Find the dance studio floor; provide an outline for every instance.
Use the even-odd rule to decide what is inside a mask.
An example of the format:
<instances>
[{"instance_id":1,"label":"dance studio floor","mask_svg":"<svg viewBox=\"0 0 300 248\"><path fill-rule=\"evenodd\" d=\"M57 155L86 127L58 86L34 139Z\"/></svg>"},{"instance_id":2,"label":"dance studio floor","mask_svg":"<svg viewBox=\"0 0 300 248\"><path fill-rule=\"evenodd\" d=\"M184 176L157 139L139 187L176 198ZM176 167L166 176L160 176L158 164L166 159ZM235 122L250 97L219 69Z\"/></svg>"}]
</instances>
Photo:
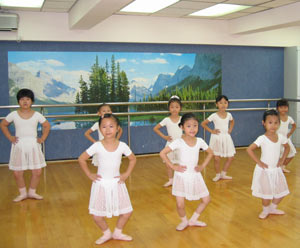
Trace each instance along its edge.
<instances>
[{"instance_id":1,"label":"dance studio floor","mask_svg":"<svg viewBox=\"0 0 300 248\"><path fill-rule=\"evenodd\" d=\"M94 241L102 235L101 231L97 228L88 212L89 193L91 183L75 162L49 163L41 181L38 191L45 199L41 201L35 200L25 200L19 203L13 203L12 199L17 195L17 190L13 176L7 167L0 167L0 248L85 248L89 247L142 248L189 248L202 247L227 248L242 247L265 248L269 247L300 248L300 152L288 167L292 172L286 175L291 194L287 196L278 207L287 213L283 216L270 216L264 220L260 220L258 216L261 210L261 200L251 196L250 189L254 163L247 155L245 149L239 149L228 175L234 176L232 181L211 182L214 175L213 163L211 162L203 174L212 198L211 202L201 216L200 220L206 222L208 226L204 228L190 227L181 232L175 230L176 226L180 221L176 211L175 199L171 194L171 188L163 188L166 178L165 168L159 156L139 157L132 175L126 182L134 210L133 214L123 232L130 235L135 239L131 242L111 240L100 246L94 245ZM186 204L187 217L191 216L198 203L196 200ZM114 228L116 221L115 217L108 221L110 228ZM127 164L127 159L123 160L123 171ZM30 174L26 172L26 180L28 184ZM203 160L203 153L199 160ZM95 167L89 166L95 171Z\"/></svg>"}]
</instances>

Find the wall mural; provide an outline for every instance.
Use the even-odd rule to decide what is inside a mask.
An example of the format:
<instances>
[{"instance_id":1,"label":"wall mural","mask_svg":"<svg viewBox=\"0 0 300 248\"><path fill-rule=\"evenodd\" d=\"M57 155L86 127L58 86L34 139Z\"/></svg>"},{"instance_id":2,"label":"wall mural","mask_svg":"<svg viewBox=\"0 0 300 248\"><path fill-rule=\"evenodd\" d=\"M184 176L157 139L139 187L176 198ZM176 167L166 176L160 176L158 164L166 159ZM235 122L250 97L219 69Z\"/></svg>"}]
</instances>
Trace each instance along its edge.
<instances>
[{"instance_id":1,"label":"wall mural","mask_svg":"<svg viewBox=\"0 0 300 248\"><path fill-rule=\"evenodd\" d=\"M222 69L222 57L218 54L198 53L142 53L102 52L22 52L8 51L9 92L10 100L9 104L17 104L16 93L20 88L29 88L34 91L36 99L35 104L59 104L82 103L125 102L161 101L167 100L173 95L178 95L183 100L200 100L213 99L221 93ZM54 118L50 119L52 129L69 129L89 127L97 118ZM45 114L96 113L96 107L64 107L62 108L45 108ZM164 117L157 115L150 116L132 116L130 125L144 125L156 123ZM167 106L153 105L130 106L130 111L167 110ZM112 112L127 112L128 108L124 106L115 106ZM200 104L196 105L184 104L183 109L201 108ZM122 125L127 125L125 117L121 117Z\"/></svg>"}]
</instances>

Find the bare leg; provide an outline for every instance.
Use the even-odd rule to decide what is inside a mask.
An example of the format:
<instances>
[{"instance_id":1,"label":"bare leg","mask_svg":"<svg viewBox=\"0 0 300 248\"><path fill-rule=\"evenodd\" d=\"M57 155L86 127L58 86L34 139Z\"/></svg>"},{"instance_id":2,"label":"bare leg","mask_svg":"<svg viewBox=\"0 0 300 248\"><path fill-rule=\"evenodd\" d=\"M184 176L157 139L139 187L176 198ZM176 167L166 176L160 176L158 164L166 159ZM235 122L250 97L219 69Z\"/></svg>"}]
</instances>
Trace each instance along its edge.
<instances>
[{"instance_id":1,"label":"bare leg","mask_svg":"<svg viewBox=\"0 0 300 248\"><path fill-rule=\"evenodd\" d=\"M123 214L119 216L116 226L119 229L123 229L126 224L127 223L129 219L132 214L132 212L124 214Z\"/></svg>"},{"instance_id":2,"label":"bare leg","mask_svg":"<svg viewBox=\"0 0 300 248\"><path fill-rule=\"evenodd\" d=\"M286 170L286 166L290 163L293 158L293 157L289 158L286 158L284 162L283 161L283 165L282 168L283 172L287 173L291 172L287 169Z\"/></svg>"},{"instance_id":3,"label":"bare leg","mask_svg":"<svg viewBox=\"0 0 300 248\"><path fill-rule=\"evenodd\" d=\"M104 217L100 216L97 216L93 215L94 222L95 222L98 227L102 230L103 234L99 239L94 242L97 244L102 244L107 241L111 239L112 237L111 231L110 230L106 222Z\"/></svg>"},{"instance_id":4,"label":"bare leg","mask_svg":"<svg viewBox=\"0 0 300 248\"><path fill-rule=\"evenodd\" d=\"M35 169L37 170L32 170L32 175L31 179L30 186L28 193L28 197L40 200L44 198L40 195L39 195L36 193L36 189L40 181L41 176L42 172L42 169Z\"/></svg>"},{"instance_id":5,"label":"bare leg","mask_svg":"<svg viewBox=\"0 0 300 248\"><path fill-rule=\"evenodd\" d=\"M220 162L221 159L220 156L214 156L214 166L216 171L216 175L213 179L214 183L215 182L221 179L221 175Z\"/></svg>"},{"instance_id":6,"label":"bare leg","mask_svg":"<svg viewBox=\"0 0 300 248\"><path fill-rule=\"evenodd\" d=\"M168 187L172 185L173 183L173 171L170 167L166 166L167 167L166 170L167 168L167 173L169 180L169 181L164 184L164 187Z\"/></svg>"},{"instance_id":7,"label":"bare leg","mask_svg":"<svg viewBox=\"0 0 300 248\"><path fill-rule=\"evenodd\" d=\"M16 182L18 188L20 193L20 195L16 197L16 198L12 201L17 202L21 201L27 198L27 194L25 182L24 177L24 171L13 171L13 172Z\"/></svg>"},{"instance_id":8,"label":"bare leg","mask_svg":"<svg viewBox=\"0 0 300 248\"><path fill-rule=\"evenodd\" d=\"M132 214L132 212L124 214L123 214L119 216L113 235L112 234L113 239L119 240L130 241L132 240L132 237L128 235L122 233L122 230L128 221L130 217Z\"/></svg>"},{"instance_id":9,"label":"bare leg","mask_svg":"<svg viewBox=\"0 0 300 248\"><path fill-rule=\"evenodd\" d=\"M231 176L227 176L226 174L231 164L234 159L234 157L229 157L225 163L223 169L221 173L221 178L227 180L233 179L232 178Z\"/></svg>"},{"instance_id":10,"label":"bare leg","mask_svg":"<svg viewBox=\"0 0 300 248\"><path fill-rule=\"evenodd\" d=\"M188 222L185 211L185 201L184 197L180 197L176 196L176 201L177 211L179 215L180 216L182 221L176 228L176 230L181 231L185 229L188 225Z\"/></svg>"},{"instance_id":11,"label":"bare leg","mask_svg":"<svg viewBox=\"0 0 300 248\"><path fill-rule=\"evenodd\" d=\"M190 226L206 226L206 223L202 222L197 220L202 212L206 208L210 201L210 196L208 196L203 198L201 203L198 206L192 217L190 218L189 223Z\"/></svg>"},{"instance_id":12,"label":"bare leg","mask_svg":"<svg viewBox=\"0 0 300 248\"><path fill-rule=\"evenodd\" d=\"M24 176L24 171L13 171L14 176L16 180L16 183L18 188L22 188L26 187L24 178L23 174Z\"/></svg>"}]
</instances>

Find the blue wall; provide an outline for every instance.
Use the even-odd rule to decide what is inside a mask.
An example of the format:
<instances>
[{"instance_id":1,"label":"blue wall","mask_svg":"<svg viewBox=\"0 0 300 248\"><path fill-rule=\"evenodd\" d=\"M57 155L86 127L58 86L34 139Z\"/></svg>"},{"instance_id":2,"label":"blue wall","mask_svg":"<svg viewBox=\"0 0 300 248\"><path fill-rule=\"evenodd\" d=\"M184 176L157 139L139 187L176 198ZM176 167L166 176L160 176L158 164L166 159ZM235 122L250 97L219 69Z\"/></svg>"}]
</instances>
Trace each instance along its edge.
<instances>
[{"instance_id":1,"label":"blue wall","mask_svg":"<svg viewBox=\"0 0 300 248\"><path fill-rule=\"evenodd\" d=\"M8 105L8 79L7 56L7 51L81 51L104 52L135 52L180 53L216 53L222 55L222 92L231 99L283 98L283 92L284 80L283 76L284 64L284 48L260 47L224 46L200 45L149 44L119 43L101 43L79 42L23 42L19 43L10 41L0 41L0 92L2 93L0 99L0 105ZM85 129L79 129L77 130L52 130L46 142L46 159L48 160L77 158L90 144L83 136ZM233 139L236 146L245 146L249 144L259 135L263 132L261 124L262 111L254 111L252 112L232 112L236 124L232 134ZM146 126L144 127L131 127L131 139L132 149L136 154L153 153L160 151L164 146L164 141L152 132L153 126ZM10 145L1 132L0 137L0 163L6 163L9 159ZM231 103L229 107L253 107L257 106L262 107L262 104L253 103L249 104L244 104ZM127 142L127 131L124 126L122 140ZM0 110L0 116L6 116L8 111ZM203 131L200 127L199 136L203 138ZM209 135L207 132L206 141L209 142Z\"/></svg>"}]
</instances>

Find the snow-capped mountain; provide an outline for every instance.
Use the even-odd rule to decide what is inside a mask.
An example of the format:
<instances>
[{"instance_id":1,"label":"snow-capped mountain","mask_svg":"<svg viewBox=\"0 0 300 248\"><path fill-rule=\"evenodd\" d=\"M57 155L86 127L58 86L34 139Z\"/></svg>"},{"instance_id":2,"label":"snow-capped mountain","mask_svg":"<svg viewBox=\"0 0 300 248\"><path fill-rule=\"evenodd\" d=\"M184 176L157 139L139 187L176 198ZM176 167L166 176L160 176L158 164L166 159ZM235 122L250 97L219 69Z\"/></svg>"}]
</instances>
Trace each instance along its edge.
<instances>
[{"instance_id":1,"label":"snow-capped mountain","mask_svg":"<svg viewBox=\"0 0 300 248\"><path fill-rule=\"evenodd\" d=\"M21 69L16 65L12 63L9 63L9 79L15 83L13 87L10 89L10 93L14 92L15 87L22 88L28 88L34 90L35 98L43 101L47 101L50 99L54 101L68 103L73 103L75 98L76 93L76 89L70 87L63 83L52 78L50 74L46 73L47 72L40 71L35 75L27 71Z\"/></svg>"},{"instance_id":2,"label":"snow-capped mountain","mask_svg":"<svg viewBox=\"0 0 300 248\"><path fill-rule=\"evenodd\" d=\"M144 96L150 96L148 95L152 92L150 90L141 84L134 80L132 80L129 85L130 89L130 101L138 101L143 100Z\"/></svg>"}]
</instances>

